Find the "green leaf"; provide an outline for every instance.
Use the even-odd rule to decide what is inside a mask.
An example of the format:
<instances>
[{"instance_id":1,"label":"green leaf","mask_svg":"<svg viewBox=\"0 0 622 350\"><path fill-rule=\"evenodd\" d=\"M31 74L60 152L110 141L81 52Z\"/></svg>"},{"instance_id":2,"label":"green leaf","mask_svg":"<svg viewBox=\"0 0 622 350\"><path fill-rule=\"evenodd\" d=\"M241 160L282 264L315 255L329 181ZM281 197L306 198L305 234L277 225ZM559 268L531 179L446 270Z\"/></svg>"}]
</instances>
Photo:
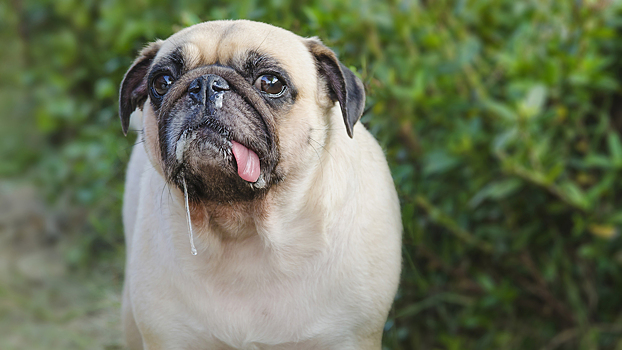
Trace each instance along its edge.
<instances>
[{"instance_id":1,"label":"green leaf","mask_svg":"<svg viewBox=\"0 0 622 350\"><path fill-rule=\"evenodd\" d=\"M514 127L510 129L503 132L499 134L494 138L492 143L493 147L493 151L496 153L503 151L507 148L509 144L517 138L518 134L518 128Z\"/></svg>"},{"instance_id":2,"label":"green leaf","mask_svg":"<svg viewBox=\"0 0 622 350\"><path fill-rule=\"evenodd\" d=\"M584 166L588 168L600 168L607 169L612 167L612 163L610 158L606 156L598 154L589 154L580 162Z\"/></svg>"},{"instance_id":3,"label":"green leaf","mask_svg":"<svg viewBox=\"0 0 622 350\"><path fill-rule=\"evenodd\" d=\"M614 132L609 132L607 140L608 142L609 150L613 163L617 167L622 167L622 143L618 134Z\"/></svg>"},{"instance_id":4,"label":"green leaf","mask_svg":"<svg viewBox=\"0 0 622 350\"><path fill-rule=\"evenodd\" d=\"M414 316L424 310L430 308L435 307L441 304L446 303L461 305L466 306L472 304L472 299L468 297L453 293L442 293L433 295L423 300L405 307L403 310L396 315L396 318L407 316Z\"/></svg>"},{"instance_id":5,"label":"green leaf","mask_svg":"<svg viewBox=\"0 0 622 350\"><path fill-rule=\"evenodd\" d=\"M423 171L424 175L430 175L438 173L444 173L448 171L457 166L459 162L457 158L450 155L446 152L441 150L431 152L426 156Z\"/></svg>"},{"instance_id":6,"label":"green leaf","mask_svg":"<svg viewBox=\"0 0 622 350\"><path fill-rule=\"evenodd\" d=\"M531 88L524 99L519 106L519 111L521 115L527 119L529 119L540 114L542 111L547 95L547 90L544 85L538 84Z\"/></svg>"},{"instance_id":7,"label":"green leaf","mask_svg":"<svg viewBox=\"0 0 622 350\"><path fill-rule=\"evenodd\" d=\"M589 202L587 197L583 191L575 184L569 181L565 181L560 187L562 189L562 193L572 204L584 209L587 209L589 206Z\"/></svg>"},{"instance_id":8,"label":"green leaf","mask_svg":"<svg viewBox=\"0 0 622 350\"><path fill-rule=\"evenodd\" d=\"M622 225L622 211L619 211L615 213L610 217L609 217L608 221L615 224Z\"/></svg>"},{"instance_id":9,"label":"green leaf","mask_svg":"<svg viewBox=\"0 0 622 350\"><path fill-rule=\"evenodd\" d=\"M483 102L483 107L494 115L498 116L507 121L517 121L517 115L515 111L504 103L488 99Z\"/></svg>"},{"instance_id":10,"label":"green leaf","mask_svg":"<svg viewBox=\"0 0 622 350\"><path fill-rule=\"evenodd\" d=\"M508 179L491 183L482 188L479 192L475 194L469 202L469 205L472 209L480 205L484 200L489 199L502 199L507 197L515 193L522 185L522 181L519 179L512 178Z\"/></svg>"}]
</instances>

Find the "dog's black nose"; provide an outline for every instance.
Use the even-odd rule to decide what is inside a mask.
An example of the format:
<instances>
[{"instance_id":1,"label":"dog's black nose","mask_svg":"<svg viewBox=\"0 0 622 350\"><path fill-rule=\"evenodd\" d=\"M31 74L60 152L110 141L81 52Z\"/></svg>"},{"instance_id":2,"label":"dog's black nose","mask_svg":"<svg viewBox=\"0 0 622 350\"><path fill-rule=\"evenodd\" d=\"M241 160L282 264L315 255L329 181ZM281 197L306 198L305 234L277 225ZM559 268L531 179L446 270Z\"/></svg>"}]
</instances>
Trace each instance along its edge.
<instances>
[{"instance_id":1,"label":"dog's black nose","mask_svg":"<svg viewBox=\"0 0 622 350\"><path fill-rule=\"evenodd\" d=\"M230 90L229 85L225 79L215 74L208 74L197 78L188 85L188 94L196 103L203 104L210 100L214 100L217 94L221 92Z\"/></svg>"}]
</instances>

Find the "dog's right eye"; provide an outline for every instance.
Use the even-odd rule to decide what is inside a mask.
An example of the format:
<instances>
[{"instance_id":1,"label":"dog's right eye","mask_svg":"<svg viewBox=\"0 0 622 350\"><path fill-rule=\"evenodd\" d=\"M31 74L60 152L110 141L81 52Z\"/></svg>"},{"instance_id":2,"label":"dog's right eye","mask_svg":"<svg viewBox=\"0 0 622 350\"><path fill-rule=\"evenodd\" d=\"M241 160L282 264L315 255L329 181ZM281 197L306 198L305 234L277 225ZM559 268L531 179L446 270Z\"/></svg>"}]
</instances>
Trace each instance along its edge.
<instances>
[{"instance_id":1,"label":"dog's right eye","mask_svg":"<svg viewBox=\"0 0 622 350\"><path fill-rule=\"evenodd\" d=\"M153 84L152 86L154 93L160 97L165 95L170 88L174 81L174 79L171 75L165 74L163 74L158 76L153 80Z\"/></svg>"}]
</instances>

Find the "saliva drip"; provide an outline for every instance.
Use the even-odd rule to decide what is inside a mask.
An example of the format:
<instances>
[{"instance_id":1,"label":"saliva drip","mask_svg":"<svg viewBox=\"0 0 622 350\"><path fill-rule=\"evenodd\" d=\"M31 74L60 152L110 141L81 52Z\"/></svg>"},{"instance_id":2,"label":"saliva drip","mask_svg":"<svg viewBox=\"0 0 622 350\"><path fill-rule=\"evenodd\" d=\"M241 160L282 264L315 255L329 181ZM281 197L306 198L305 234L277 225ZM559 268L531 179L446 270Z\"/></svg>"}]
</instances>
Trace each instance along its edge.
<instances>
[{"instance_id":1,"label":"saliva drip","mask_svg":"<svg viewBox=\"0 0 622 350\"><path fill-rule=\"evenodd\" d=\"M188 196L187 187L185 178L181 177L183 178L184 192L185 207L187 216L187 220L189 232L189 236L191 248L191 254L196 256L197 255L197 251L195 245L194 246L193 231L191 219L189 207Z\"/></svg>"}]
</instances>

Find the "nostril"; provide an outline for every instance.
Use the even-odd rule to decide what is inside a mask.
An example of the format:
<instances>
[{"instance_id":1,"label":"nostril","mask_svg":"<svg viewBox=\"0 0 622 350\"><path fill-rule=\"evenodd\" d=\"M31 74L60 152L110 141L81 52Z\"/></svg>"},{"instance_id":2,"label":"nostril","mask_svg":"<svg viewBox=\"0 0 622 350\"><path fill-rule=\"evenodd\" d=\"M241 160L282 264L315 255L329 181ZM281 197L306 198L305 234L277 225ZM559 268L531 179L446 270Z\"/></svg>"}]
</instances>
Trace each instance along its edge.
<instances>
[{"instance_id":1,"label":"nostril","mask_svg":"<svg viewBox=\"0 0 622 350\"><path fill-rule=\"evenodd\" d=\"M193 80L187 87L188 96L197 104L205 104L209 100L213 100L214 96L219 95L221 92L230 90L230 87L227 81L223 78L214 74L207 74Z\"/></svg>"},{"instance_id":2,"label":"nostril","mask_svg":"<svg viewBox=\"0 0 622 350\"><path fill-rule=\"evenodd\" d=\"M191 82L191 83L188 87L188 92L192 93L196 93L201 91L201 84L196 80L195 80Z\"/></svg>"},{"instance_id":3,"label":"nostril","mask_svg":"<svg viewBox=\"0 0 622 350\"><path fill-rule=\"evenodd\" d=\"M219 77L216 79L214 79L211 86L214 92L228 91L230 89L228 83L223 79Z\"/></svg>"},{"instance_id":4,"label":"nostril","mask_svg":"<svg viewBox=\"0 0 622 350\"><path fill-rule=\"evenodd\" d=\"M190 97L195 103L203 103L204 98L202 92L201 94L203 83L202 85L202 81L200 78L192 81L189 85L187 90Z\"/></svg>"}]
</instances>

